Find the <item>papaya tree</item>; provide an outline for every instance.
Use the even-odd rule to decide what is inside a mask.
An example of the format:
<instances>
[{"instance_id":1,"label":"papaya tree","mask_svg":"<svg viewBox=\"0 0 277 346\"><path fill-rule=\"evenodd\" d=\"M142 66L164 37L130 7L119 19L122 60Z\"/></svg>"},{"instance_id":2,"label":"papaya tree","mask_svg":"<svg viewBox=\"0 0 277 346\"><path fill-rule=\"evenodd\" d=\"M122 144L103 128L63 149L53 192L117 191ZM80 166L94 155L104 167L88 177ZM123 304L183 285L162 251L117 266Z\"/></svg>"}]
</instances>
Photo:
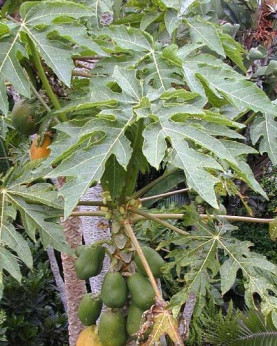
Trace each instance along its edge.
<instances>
[{"instance_id":1,"label":"papaya tree","mask_svg":"<svg viewBox=\"0 0 277 346\"><path fill-rule=\"evenodd\" d=\"M124 345L134 338L139 344L152 345L163 337L177 345L185 344L189 327L184 316L184 307L193 298L193 315L198 316L208 300L219 303L239 276L243 278L245 302L249 308L257 308L277 326L276 276L277 266L251 250L251 243L233 238L231 221L240 221L269 223L272 239L276 239L276 220L225 215L223 202L226 196L238 196L247 204L238 187L238 182L244 182L255 192L267 198L246 161L248 156L266 153L275 166L277 159L277 105L247 75L248 53L230 34L230 28L220 24L219 1L180 0L80 1L54 0L22 2L15 17L11 16L7 7L2 13L0 28L0 107L2 114L2 138L8 148L19 137L27 136L28 119L38 136L32 146L31 160L20 161L18 155L10 169L1 178L1 224L0 269L21 281L19 260L32 268L32 258L26 241L13 225L19 219L29 237L35 241L38 236L45 247L51 245L57 250L74 255L62 232L59 217L104 216L111 224L111 240L107 239L103 226L103 237L89 246L78 248L75 258L76 276L83 280L100 275L105 254L110 257L110 272L105 275L101 291L101 298L108 308L100 318L99 328L87 327L105 345ZM24 104L34 102L39 109L35 116L26 115L24 122L18 121L15 111L11 112L7 91L11 84L24 100ZM157 200L185 192L188 202L172 212L151 208ZM150 228L162 233L156 253L139 234L139 225L147 221ZM173 274L179 291L164 299L163 277L171 278ZM103 191L101 200L82 201L83 196L97 183L101 184ZM139 181L148 171L157 172L157 178L140 187ZM96 211L73 211L80 205L99 207ZM53 181L62 178L64 182L58 191ZM198 213L197 204L206 206L204 213ZM251 144L245 138L250 127ZM81 321L87 322L80 311ZM92 295L91 300L100 300ZM34 156L38 151L44 154ZM162 285L158 286L160 276Z\"/></svg>"}]
</instances>

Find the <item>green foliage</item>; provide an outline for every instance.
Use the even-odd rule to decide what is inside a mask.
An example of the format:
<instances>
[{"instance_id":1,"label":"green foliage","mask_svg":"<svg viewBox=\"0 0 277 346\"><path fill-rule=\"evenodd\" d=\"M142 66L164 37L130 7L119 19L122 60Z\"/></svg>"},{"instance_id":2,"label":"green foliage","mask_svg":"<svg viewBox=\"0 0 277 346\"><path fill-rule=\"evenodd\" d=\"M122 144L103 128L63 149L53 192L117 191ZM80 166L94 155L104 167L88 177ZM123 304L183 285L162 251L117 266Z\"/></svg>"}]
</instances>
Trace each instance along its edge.
<instances>
[{"instance_id":1,"label":"green foliage","mask_svg":"<svg viewBox=\"0 0 277 346\"><path fill-rule=\"evenodd\" d=\"M63 310L60 298L55 286L46 253L38 242L35 246L31 244L32 253L34 257L34 268L31 273L24 265L22 283L20 286L17 281L10 277L5 278L5 287L3 297L1 303L1 309L6 312L6 317L0 327L4 329L7 341L0 344L4 345L66 345L68 340L67 329L67 318Z\"/></svg>"},{"instance_id":2,"label":"green foliage","mask_svg":"<svg viewBox=\"0 0 277 346\"><path fill-rule=\"evenodd\" d=\"M247 310L243 312L233 311L233 304L230 302L227 312L223 313L218 307L212 304L207 305L200 316L196 319L192 319L192 324L191 333L188 341L188 345L205 344L220 346L235 345L242 346L247 345L251 346L260 345L274 345L276 341L277 331L270 319L266 319L260 311L252 310Z\"/></svg>"},{"instance_id":3,"label":"green foliage","mask_svg":"<svg viewBox=\"0 0 277 346\"><path fill-rule=\"evenodd\" d=\"M1 267L12 275L16 280L20 282L22 278L19 265L12 251L16 252L19 259L31 269L33 264L30 250L27 242L15 228L14 224L18 212L20 212L22 223L26 232L33 241L36 239L36 232L39 232L41 241L44 246L52 245L55 249L69 251L62 232L61 227L58 223L58 218L61 214L62 206L62 201L58 199L57 195L52 185L44 183L33 185L27 188L26 184L31 184L37 177L30 172L37 164L30 163L23 167L12 168L2 181L1 200L1 208L0 231L2 242L0 249Z\"/></svg>"},{"instance_id":4,"label":"green foliage","mask_svg":"<svg viewBox=\"0 0 277 346\"><path fill-rule=\"evenodd\" d=\"M247 161L248 154L257 154L255 146L276 164L277 150L276 124L277 106L246 74L248 67L244 66L247 53L234 38L238 28L219 25L221 19L232 18L233 23L249 24L248 17L244 20L247 9L255 9L254 1L203 1L131 0L124 4L120 1L80 1L55 0L24 2L20 7L21 21L3 17L0 26L0 110L7 116L9 107L5 83L10 82L22 96L31 97L31 74L23 66L35 64L40 78L46 91L50 89L45 83L53 74L68 92L63 100L56 99L55 93L48 95L55 106L55 111L48 112L43 131L51 130L55 138L51 146L51 155L43 162L26 163L11 169L1 179L0 270L8 271L19 283L22 277L17 258L32 269L32 256L27 242L15 228L15 222L20 219L28 235L35 241L37 231L44 247L51 245L61 251L68 251L59 223L61 214L68 218L88 188L97 182L101 182L115 209L109 210L110 216L121 210L126 218L131 217L125 203L140 195L135 193L137 176L152 168L165 171L166 181L148 192L153 194L157 188L164 193L180 182L180 174L185 185L211 206L214 214L220 211L221 196L239 194L235 182L239 180L245 183L255 192L266 198L266 194L255 178ZM258 302L263 313L277 325L276 287L271 284L276 280L277 267L262 256L250 251L252 244L248 241L241 241L231 236L232 227L221 220L202 222L193 207L182 208L185 215L182 227L187 229L188 235L173 236L167 227L153 227L151 220L139 230L138 236L145 239L150 232L151 242L163 241L159 247L166 247L169 262L164 271L166 280L176 281L178 288L171 301L174 313L178 313L191 292L197 295L195 315L200 315L207 298L217 302L234 285L238 277L243 278L246 304L253 309ZM75 58L99 54L95 67L86 76L91 77L89 82L80 82L77 69L72 73ZM245 145L245 118L250 114L256 119L249 130L253 147ZM41 177L48 179L64 178L64 184L59 191L60 199L52 184L36 182ZM149 285L148 308L153 302L154 292L146 278L142 277ZM8 128L9 120L2 116L4 130ZM141 296L134 283L135 297ZM154 232L163 231L163 240ZM11 11L10 3L5 11ZM53 129L52 120L57 124Z\"/></svg>"},{"instance_id":5,"label":"green foliage","mask_svg":"<svg viewBox=\"0 0 277 346\"><path fill-rule=\"evenodd\" d=\"M192 346L196 344L202 345L203 344L208 343L212 345L218 345L227 344L238 336L239 332L239 313L233 311L233 306L231 302L229 306L226 314L223 314L222 310L217 306L211 303L209 303L203 310L200 316L192 319L191 325L191 332L189 337L188 344Z\"/></svg>"},{"instance_id":6,"label":"green foliage","mask_svg":"<svg viewBox=\"0 0 277 346\"><path fill-rule=\"evenodd\" d=\"M252 249L256 252L264 255L271 261L277 264L277 243L272 241L269 236L268 225L242 223L238 224L239 229L232 234L237 238L242 241L246 241L247 240L254 244L253 245Z\"/></svg>"},{"instance_id":7,"label":"green foliage","mask_svg":"<svg viewBox=\"0 0 277 346\"><path fill-rule=\"evenodd\" d=\"M250 308L255 308L255 299L254 295L258 294L261 300L261 310L267 316L271 316L275 324L277 316L276 303L276 297L272 293L276 294L276 287L272 285L272 281L271 274L275 281L277 267L266 259L265 257L250 251L251 243L247 241L242 242L231 236L232 226L221 220L219 224L208 224L201 222L199 216L187 207L185 210L185 225L197 227L188 236L184 236L177 238L173 238L168 242L162 242L161 246L172 243L179 247L169 253L168 258L172 261L164 268L167 273L176 268L177 277L179 281L184 282L184 288L172 297L171 304L177 313L181 304L185 302L189 294L193 293L198 296L198 301L195 313L198 315L205 304L206 297L211 293L215 302L220 293L223 295L230 290L236 280L238 273L241 273L244 280L245 296L245 303ZM215 283L220 284L220 289L216 288Z\"/></svg>"}]
</instances>

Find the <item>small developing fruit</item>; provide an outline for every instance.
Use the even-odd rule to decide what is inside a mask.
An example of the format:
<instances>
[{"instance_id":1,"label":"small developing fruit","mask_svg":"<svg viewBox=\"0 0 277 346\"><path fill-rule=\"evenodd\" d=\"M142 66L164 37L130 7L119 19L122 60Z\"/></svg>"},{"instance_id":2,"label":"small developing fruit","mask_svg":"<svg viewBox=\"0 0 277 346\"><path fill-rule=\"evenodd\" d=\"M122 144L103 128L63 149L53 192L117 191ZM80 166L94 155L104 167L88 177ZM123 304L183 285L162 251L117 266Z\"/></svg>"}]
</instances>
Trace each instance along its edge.
<instances>
[{"instance_id":1,"label":"small developing fruit","mask_svg":"<svg viewBox=\"0 0 277 346\"><path fill-rule=\"evenodd\" d=\"M35 160L47 157L50 153L51 151L48 147L51 143L52 142L52 138L51 136L46 134L45 136L44 134L43 142L40 144L39 145L40 138L38 135L33 141L30 148L30 154L31 160Z\"/></svg>"},{"instance_id":2,"label":"small developing fruit","mask_svg":"<svg viewBox=\"0 0 277 346\"><path fill-rule=\"evenodd\" d=\"M103 303L107 306L111 308L120 308L124 306L127 300L128 291L127 290L127 286L125 280L122 275L118 272L110 272L108 273L107 273L103 281L102 287L101 290L101 294L103 301Z\"/></svg>"},{"instance_id":3,"label":"small developing fruit","mask_svg":"<svg viewBox=\"0 0 277 346\"><path fill-rule=\"evenodd\" d=\"M101 297L94 297L92 293L88 293L86 294L85 294L80 303L78 310L78 316L80 320L84 325L89 326L95 324L97 320L100 315L102 309L102 305L103 305Z\"/></svg>"},{"instance_id":4,"label":"small developing fruit","mask_svg":"<svg viewBox=\"0 0 277 346\"><path fill-rule=\"evenodd\" d=\"M154 299L155 297L155 293L149 281L146 277L139 273L135 273L127 279L127 285L131 294L133 302L135 305L144 311L148 309L155 303Z\"/></svg>"},{"instance_id":5,"label":"small developing fruit","mask_svg":"<svg viewBox=\"0 0 277 346\"><path fill-rule=\"evenodd\" d=\"M30 135L35 134L38 130L39 126L39 122L36 116L36 112L34 104L24 99L22 99L14 104L14 106L12 110L11 117L12 123L15 129L20 133L26 135Z\"/></svg>"},{"instance_id":6,"label":"small developing fruit","mask_svg":"<svg viewBox=\"0 0 277 346\"><path fill-rule=\"evenodd\" d=\"M120 311L108 311L110 310L104 312L101 316L99 324L99 335L101 343L106 346L125 346L127 341L125 321L124 317Z\"/></svg>"},{"instance_id":7,"label":"small developing fruit","mask_svg":"<svg viewBox=\"0 0 277 346\"><path fill-rule=\"evenodd\" d=\"M142 247L142 250L150 268L154 277L158 277L158 278L162 276L161 268L165 263L165 262L161 256L153 249L147 246L143 246L145 247ZM135 255L135 262L139 272L146 276L147 276L146 272L142 263L137 253Z\"/></svg>"},{"instance_id":8,"label":"small developing fruit","mask_svg":"<svg viewBox=\"0 0 277 346\"><path fill-rule=\"evenodd\" d=\"M77 341L76 346L102 346L102 344L100 341L99 335L96 332L96 326L90 326L86 328L79 334Z\"/></svg>"},{"instance_id":9,"label":"small developing fruit","mask_svg":"<svg viewBox=\"0 0 277 346\"><path fill-rule=\"evenodd\" d=\"M105 255L105 248L101 246L96 246L98 247L90 248L92 247L87 247L81 251L79 257L76 259L75 264L75 268L76 274L79 279L85 280L91 278L89 277L97 276L101 271L103 266L103 262Z\"/></svg>"}]
</instances>

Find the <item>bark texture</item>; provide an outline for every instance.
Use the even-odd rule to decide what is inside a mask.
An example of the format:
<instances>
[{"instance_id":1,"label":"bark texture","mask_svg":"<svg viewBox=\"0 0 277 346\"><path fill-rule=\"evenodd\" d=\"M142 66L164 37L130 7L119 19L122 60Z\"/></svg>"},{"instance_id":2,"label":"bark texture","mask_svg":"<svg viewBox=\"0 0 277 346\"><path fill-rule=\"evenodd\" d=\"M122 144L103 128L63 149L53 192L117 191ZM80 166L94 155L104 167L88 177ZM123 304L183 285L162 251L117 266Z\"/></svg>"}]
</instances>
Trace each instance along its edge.
<instances>
[{"instance_id":1,"label":"bark texture","mask_svg":"<svg viewBox=\"0 0 277 346\"><path fill-rule=\"evenodd\" d=\"M110 239L110 230L108 221L101 217L91 217L81 216L82 227L82 231L84 239L86 246L98 240L105 239ZM109 269L110 262L108 256L106 255L104 260L102 272L98 276L90 278L90 284L92 293L96 294L100 292L103 280L105 275ZM102 200L101 194L103 191L100 184L90 189L89 190L81 200L84 201L97 201ZM82 212L89 211L95 211L99 210L99 207L86 206L82 206L78 209Z\"/></svg>"},{"instance_id":2,"label":"bark texture","mask_svg":"<svg viewBox=\"0 0 277 346\"><path fill-rule=\"evenodd\" d=\"M83 328L83 326L78 317L77 313L79 304L82 298L87 292L85 282L86 281L78 279L76 275L74 266L75 260L74 256L64 253L62 253L62 261L64 276L64 280L67 299L68 326L69 336L69 346L75 346L78 336ZM77 246L81 244L82 240L82 236L80 228L81 226L81 221L79 217L72 218L68 218L66 221L62 222L67 243L69 244L70 248L74 250Z\"/></svg>"},{"instance_id":3,"label":"bark texture","mask_svg":"<svg viewBox=\"0 0 277 346\"><path fill-rule=\"evenodd\" d=\"M65 286L63 279L61 276L60 271L54 251L53 247L49 246L47 249L47 252L50 264L51 270L53 274L57 288L59 292L62 303L64 307L65 312L67 312L67 299L66 295Z\"/></svg>"}]
</instances>

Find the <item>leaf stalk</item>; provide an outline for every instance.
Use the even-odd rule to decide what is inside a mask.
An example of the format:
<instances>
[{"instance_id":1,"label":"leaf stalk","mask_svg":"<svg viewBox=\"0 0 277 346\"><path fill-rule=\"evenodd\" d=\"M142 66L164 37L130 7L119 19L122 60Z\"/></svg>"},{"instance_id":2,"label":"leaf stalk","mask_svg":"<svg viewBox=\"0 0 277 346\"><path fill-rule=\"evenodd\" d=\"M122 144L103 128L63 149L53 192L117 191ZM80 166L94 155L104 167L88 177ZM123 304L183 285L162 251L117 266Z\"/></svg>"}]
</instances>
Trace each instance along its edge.
<instances>
[{"instance_id":1,"label":"leaf stalk","mask_svg":"<svg viewBox=\"0 0 277 346\"><path fill-rule=\"evenodd\" d=\"M149 278L151 284L155 292L155 293L159 300L163 300L163 299L158 287L152 272L146 259L138 241L134 233L131 225L129 221L125 219L124 226L127 235L129 236L134 247L140 259Z\"/></svg>"},{"instance_id":2,"label":"leaf stalk","mask_svg":"<svg viewBox=\"0 0 277 346\"><path fill-rule=\"evenodd\" d=\"M147 219L149 219L156 222L165 227L172 230L173 231L183 235L188 235L189 233L178 228L165 221L162 220L154 214L150 214L134 207L130 209L133 213L138 214L142 216ZM180 219L183 218L183 214L180 214L178 215L182 215ZM158 215L162 215L164 214L160 214ZM166 214L169 215L171 214Z\"/></svg>"}]
</instances>

